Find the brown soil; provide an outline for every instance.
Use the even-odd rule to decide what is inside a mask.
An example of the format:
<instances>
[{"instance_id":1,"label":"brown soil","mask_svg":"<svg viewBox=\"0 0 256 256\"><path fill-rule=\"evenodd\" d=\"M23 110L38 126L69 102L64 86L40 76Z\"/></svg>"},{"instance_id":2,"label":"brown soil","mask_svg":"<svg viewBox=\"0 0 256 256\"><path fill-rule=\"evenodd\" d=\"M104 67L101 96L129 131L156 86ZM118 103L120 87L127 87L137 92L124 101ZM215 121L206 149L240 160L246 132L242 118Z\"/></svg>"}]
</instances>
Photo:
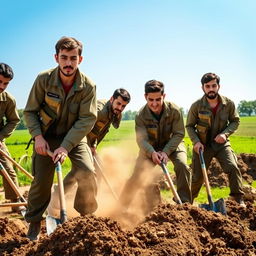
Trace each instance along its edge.
<instances>
[{"instance_id":1,"label":"brown soil","mask_svg":"<svg viewBox=\"0 0 256 256\"><path fill-rule=\"evenodd\" d=\"M249 185L246 194L246 209L231 201L226 201L227 211L227 216L186 204L182 205L173 205L166 203L162 203L144 218L133 213L126 212L111 218L107 217L98 217L93 215L71 218L65 223L59 226L52 235L47 236L43 227L41 236L38 242L31 242L26 238L27 226L23 219L17 219L18 215L13 215L5 208L0 208L0 255L26 256L41 255L49 256L70 255L93 255L97 256L106 255L118 256L127 255L159 256L180 255L207 255L247 256L256 255L256 208L254 202L255 198ZM242 154L238 156L240 168L244 178L250 183L255 178L256 160L255 155ZM218 169L217 162L212 162L209 173L213 173L213 168ZM128 229L132 224L133 228Z\"/></svg>"},{"instance_id":2,"label":"brown soil","mask_svg":"<svg viewBox=\"0 0 256 256\"><path fill-rule=\"evenodd\" d=\"M256 155L254 154L247 154L244 153L237 155L238 162L238 166L241 172L243 178L248 184L252 184L253 180L255 180L256 178ZM211 163L208 169L209 180L212 187L224 187L229 185L227 176L223 171L218 161L214 158Z\"/></svg>"},{"instance_id":3,"label":"brown soil","mask_svg":"<svg viewBox=\"0 0 256 256\"><path fill-rule=\"evenodd\" d=\"M256 209L249 203L247 203L247 208L243 208L231 201L227 201L228 212L228 216L225 216L193 206L187 205L181 205L161 204L141 223L136 226L133 230L126 230L122 228L118 222L109 218L97 217L90 215L82 217L76 217L59 226L51 236L42 235L38 242L30 242L25 236L26 229L22 223L4 218L0 219L0 228L1 232L0 245L0 255L28 256L37 255L108 255L141 255L145 256L168 255L256 255Z\"/></svg>"}]
</instances>

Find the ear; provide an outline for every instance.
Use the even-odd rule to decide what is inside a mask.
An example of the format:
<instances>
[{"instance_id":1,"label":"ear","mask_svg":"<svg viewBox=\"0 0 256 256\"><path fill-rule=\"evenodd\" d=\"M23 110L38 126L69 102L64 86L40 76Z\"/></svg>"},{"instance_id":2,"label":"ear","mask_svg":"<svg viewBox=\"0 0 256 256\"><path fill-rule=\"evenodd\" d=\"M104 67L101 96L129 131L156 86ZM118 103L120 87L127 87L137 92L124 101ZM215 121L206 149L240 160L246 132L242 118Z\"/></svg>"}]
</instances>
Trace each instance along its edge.
<instances>
[{"instance_id":1,"label":"ear","mask_svg":"<svg viewBox=\"0 0 256 256\"><path fill-rule=\"evenodd\" d=\"M111 96L110 101L111 105L112 104L114 100L113 96Z\"/></svg>"},{"instance_id":2,"label":"ear","mask_svg":"<svg viewBox=\"0 0 256 256\"><path fill-rule=\"evenodd\" d=\"M58 60L58 55L56 54L54 54L55 61L58 63L59 63Z\"/></svg>"},{"instance_id":3,"label":"ear","mask_svg":"<svg viewBox=\"0 0 256 256\"><path fill-rule=\"evenodd\" d=\"M164 92L163 97L164 100L166 95L166 94Z\"/></svg>"},{"instance_id":4,"label":"ear","mask_svg":"<svg viewBox=\"0 0 256 256\"><path fill-rule=\"evenodd\" d=\"M83 60L83 56L79 56L79 65Z\"/></svg>"},{"instance_id":5,"label":"ear","mask_svg":"<svg viewBox=\"0 0 256 256\"><path fill-rule=\"evenodd\" d=\"M147 94L144 94L144 96L147 102Z\"/></svg>"}]
</instances>

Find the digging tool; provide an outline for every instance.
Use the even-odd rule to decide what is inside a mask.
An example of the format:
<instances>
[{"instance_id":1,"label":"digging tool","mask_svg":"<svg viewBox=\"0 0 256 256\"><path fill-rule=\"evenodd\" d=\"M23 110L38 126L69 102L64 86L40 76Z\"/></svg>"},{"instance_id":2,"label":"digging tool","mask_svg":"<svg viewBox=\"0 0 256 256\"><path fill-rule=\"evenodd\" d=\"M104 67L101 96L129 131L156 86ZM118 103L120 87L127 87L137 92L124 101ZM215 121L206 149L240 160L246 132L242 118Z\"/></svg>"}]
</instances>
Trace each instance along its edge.
<instances>
[{"instance_id":1,"label":"digging tool","mask_svg":"<svg viewBox=\"0 0 256 256\"><path fill-rule=\"evenodd\" d=\"M204 159L202 149L199 149L199 157L201 165L202 173L203 173L204 181L206 188L208 200L209 204L199 204L199 207L207 210L211 210L215 212L219 212L226 216L227 213L225 203L223 198L220 199L215 202L213 201L211 191L207 173Z\"/></svg>"},{"instance_id":2,"label":"digging tool","mask_svg":"<svg viewBox=\"0 0 256 256\"><path fill-rule=\"evenodd\" d=\"M15 161L6 153L2 150L0 148L0 154L4 156L6 158L16 166L28 177L33 180L33 176L29 173L21 166Z\"/></svg>"},{"instance_id":3,"label":"digging tool","mask_svg":"<svg viewBox=\"0 0 256 256\"><path fill-rule=\"evenodd\" d=\"M67 221L66 205L64 193L63 179L62 176L62 170L60 162L58 161L56 164L56 168L55 168L57 176L59 192L60 208L60 218L55 218L49 215L47 215L46 220L46 224L47 234L50 235L56 228L58 224L61 224ZM53 153L51 151L47 151L48 155L52 157Z\"/></svg>"},{"instance_id":4,"label":"digging tool","mask_svg":"<svg viewBox=\"0 0 256 256\"><path fill-rule=\"evenodd\" d=\"M162 161L160 165L165 175L167 181L172 191L174 197L177 203L178 204L182 204L182 202L176 190L172 180L170 176L169 171L167 169L165 163L164 165L164 161L163 163Z\"/></svg>"},{"instance_id":5,"label":"digging tool","mask_svg":"<svg viewBox=\"0 0 256 256\"><path fill-rule=\"evenodd\" d=\"M18 189L16 185L10 177L7 171L5 169L1 162L0 165L0 170L3 175L12 188L15 193L18 197L18 198L17 202L13 202L9 203L0 204L0 207L11 207L27 206L27 202L25 198L22 195ZM24 218L26 212L26 208L24 207L24 209L21 209L20 213L21 213Z\"/></svg>"},{"instance_id":6,"label":"digging tool","mask_svg":"<svg viewBox=\"0 0 256 256\"><path fill-rule=\"evenodd\" d=\"M116 194L112 188L109 182L103 172L103 169L101 165L101 162L98 157L93 156L94 160L95 163L97 167L100 172L100 173L108 187L116 201L118 202L119 200Z\"/></svg>"}]
</instances>

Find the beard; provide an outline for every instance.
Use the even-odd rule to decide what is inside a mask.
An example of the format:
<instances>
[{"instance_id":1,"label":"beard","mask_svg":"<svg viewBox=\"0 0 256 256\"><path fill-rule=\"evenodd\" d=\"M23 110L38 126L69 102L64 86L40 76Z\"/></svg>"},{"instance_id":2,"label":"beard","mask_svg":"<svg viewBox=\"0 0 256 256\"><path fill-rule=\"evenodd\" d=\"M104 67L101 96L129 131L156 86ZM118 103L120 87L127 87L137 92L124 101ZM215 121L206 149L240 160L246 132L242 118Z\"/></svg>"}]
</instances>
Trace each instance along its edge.
<instances>
[{"instance_id":1,"label":"beard","mask_svg":"<svg viewBox=\"0 0 256 256\"><path fill-rule=\"evenodd\" d=\"M74 68L70 66L65 66L62 70L60 67L60 71L64 76L68 77L73 76L76 71L70 72L71 73L66 73L64 72L66 68L70 68L70 69L74 70Z\"/></svg>"},{"instance_id":2,"label":"beard","mask_svg":"<svg viewBox=\"0 0 256 256\"><path fill-rule=\"evenodd\" d=\"M215 99L218 95L218 93L212 92L212 91L206 94L205 92L205 96L209 99Z\"/></svg>"}]
</instances>

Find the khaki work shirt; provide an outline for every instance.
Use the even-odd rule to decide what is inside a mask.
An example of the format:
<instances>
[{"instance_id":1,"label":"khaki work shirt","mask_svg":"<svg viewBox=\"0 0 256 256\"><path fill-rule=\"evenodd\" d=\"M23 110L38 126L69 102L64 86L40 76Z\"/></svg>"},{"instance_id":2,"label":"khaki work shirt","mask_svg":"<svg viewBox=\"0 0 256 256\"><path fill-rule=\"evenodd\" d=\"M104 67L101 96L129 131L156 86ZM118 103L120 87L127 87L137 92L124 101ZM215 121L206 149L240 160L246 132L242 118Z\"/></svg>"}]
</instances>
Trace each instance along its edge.
<instances>
[{"instance_id":1,"label":"khaki work shirt","mask_svg":"<svg viewBox=\"0 0 256 256\"><path fill-rule=\"evenodd\" d=\"M30 93L24 112L24 116L29 130L33 138L36 136L41 134L49 136L63 136L64 138L60 146L65 148L69 152L73 148L79 144L82 139L86 141L86 136L91 130L96 120L96 86L91 80L78 70L76 76L74 84L68 95L66 95L61 83L59 76L59 67L45 71L39 74L35 81Z\"/></svg>"},{"instance_id":2,"label":"khaki work shirt","mask_svg":"<svg viewBox=\"0 0 256 256\"><path fill-rule=\"evenodd\" d=\"M152 113L147 105L141 108L136 116L135 121L135 126L137 143L140 149L141 153L145 153L150 158L154 151L161 151L165 152L168 156L172 153L177 150L177 148L182 141L185 135L185 130L184 125L183 118L178 106L173 103L169 102L164 102L162 115L160 121L156 120Z\"/></svg>"},{"instance_id":3,"label":"khaki work shirt","mask_svg":"<svg viewBox=\"0 0 256 256\"><path fill-rule=\"evenodd\" d=\"M15 129L18 124L20 120L16 107L16 102L13 96L8 93L9 92L3 91L5 92L0 93L0 141L2 141L6 138L10 136Z\"/></svg>"},{"instance_id":4,"label":"khaki work shirt","mask_svg":"<svg viewBox=\"0 0 256 256\"><path fill-rule=\"evenodd\" d=\"M97 103L97 120L92 130L87 136L87 138L91 146L96 147L102 140L108 132L111 125L112 124L114 128L118 128L119 127L122 116L122 115L116 116L112 111L112 106L110 102L111 101L102 100L98 100Z\"/></svg>"},{"instance_id":5,"label":"khaki work shirt","mask_svg":"<svg viewBox=\"0 0 256 256\"><path fill-rule=\"evenodd\" d=\"M234 102L224 96L219 96L219 101L220 101L215 117L208 102L206 96L204 96L200 99L193 103L190 109L187 117L186 128L189 136L194 146L198 142L205 144L211 144L214 142L214 138L219 134L225 134L227 138L225 145L230 145L228 137L237 130L240 122L239 116L236 110Z\"/></svg>"}]
</instances>

